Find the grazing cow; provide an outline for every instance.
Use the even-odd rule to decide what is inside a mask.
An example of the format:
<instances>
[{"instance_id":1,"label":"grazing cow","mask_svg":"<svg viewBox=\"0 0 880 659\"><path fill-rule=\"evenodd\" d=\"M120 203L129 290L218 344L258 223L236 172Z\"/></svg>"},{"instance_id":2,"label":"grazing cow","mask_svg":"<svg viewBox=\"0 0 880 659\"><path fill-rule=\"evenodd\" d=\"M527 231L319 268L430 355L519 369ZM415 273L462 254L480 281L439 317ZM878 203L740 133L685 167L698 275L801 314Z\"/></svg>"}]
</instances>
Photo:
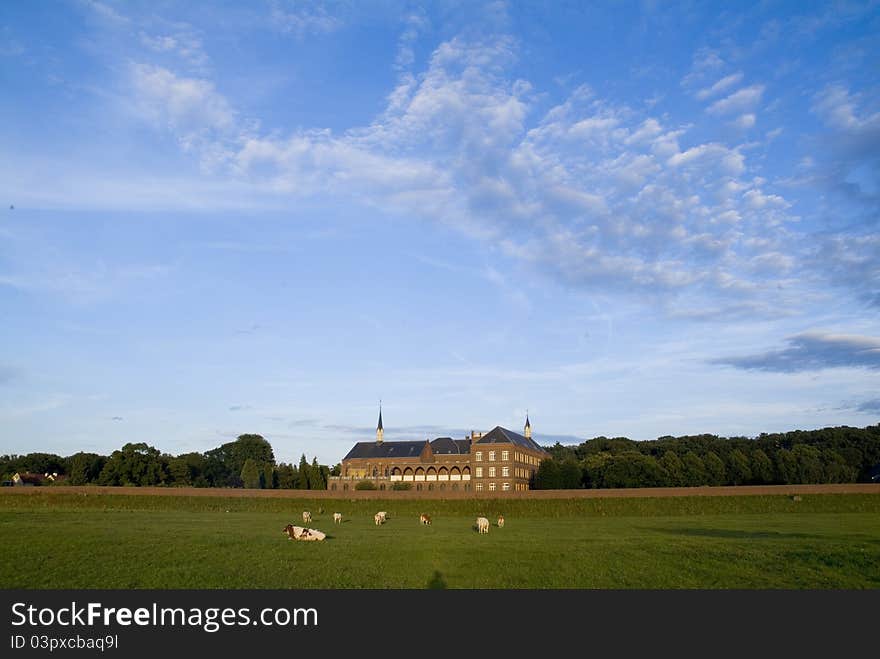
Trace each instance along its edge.
<instances>
[{"instance_id":1,"label":"grazing cow","mask_svg":"<svg viewBox=\"0 0 880 659\"><path fill-rule=\"evenodd\" d=\"M288 535L289 540L308 541L324 541L326 534L315 529L300 527L288 524L283 530L282 532Z\"/></svg>"},{"instance_id":2,"label":"grazing cow","mask_svg":"<svg viewBox=\"0 0 880 659\"><path fill-rule=\"evenodd\" d=\"M342 521L342 514L337 512L333 514L333 519L334 523L341 523Z\"/></svg>"},{"instance_id":3,"label":"grazing cow","mask_svg":"<svg viewBox=\"0 0 880 659\"><path fill-rule=\"evenodd\" d=\"M303 523L309 523L313 520L309 511L304 511L302 514Z\"/></svg>"},{"instance_id":4,"label":"grazing cow","mask_svg":"<svg viewBox=\"0 0 880 659\"><path fill-rule=\"evenodd\" d=\"M380 525L384 523L385 522L385 518L383 517L381 513L378 513L374 515L374 521L376 525Z\"/></svg>"},{"instance_id":5,"label":"grazing cow","mask_svg":"<svg viewBox=\"0 0 880 659\"><path fill-rule=\"evenodd\" d=\"M424 513L420 515L420 523L426 525L430 525L432 521L430 516Z\"/></svg>"},{"instance_id":6,"label":"grazing cow","mask_svg":"<svg viewBox=\"0 0 880 659\"><path fill-rule=\"evenodd\" d=\"M484 517L478 517L476 520L477 529L480 534L484 533L488 534L489 530L489 520Z\"/></svg>"},{"instance_id":7,"label":"grazing cow","mask_svg":"<svg viewBox=\"0 0 880 659\"><path fill-rule=\"evenodd\" d=\"M504 526L505 521L503 516L501 515L500 514L497 521L497 525L499 528L503 528Z\"/></svg>"},{"instance_id":8,"label":"grazing cow","mask_svg":"<svg viewBox=\"0 0 880 659\"><path fill-rule=\"evenodd\" d=\"M381 517L383 524L386 520L387 522L388 515L386 511L381 511L376 514Z\"/></svg>"}]
</instances>

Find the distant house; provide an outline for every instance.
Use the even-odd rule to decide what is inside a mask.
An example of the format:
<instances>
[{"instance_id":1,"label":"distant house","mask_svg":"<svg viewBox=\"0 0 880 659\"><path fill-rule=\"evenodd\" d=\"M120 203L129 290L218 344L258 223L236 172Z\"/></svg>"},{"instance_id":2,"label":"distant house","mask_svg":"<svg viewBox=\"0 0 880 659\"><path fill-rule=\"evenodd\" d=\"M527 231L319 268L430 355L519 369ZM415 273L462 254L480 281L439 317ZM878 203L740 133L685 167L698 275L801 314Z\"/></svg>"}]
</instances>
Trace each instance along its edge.
<instances>
[{"instance_id":1,"label":"distant house","mask_svg":"<svg viewBox=\"0 0 880 659\"><path fill-rule=\"evenodd\" d=\"M22 473L18 472L13 475L11 482L12 486L36 486L47 485L64 480L65 477L56 472L40 474L36 474L28 472Z\"/></svg>"},{"instance_id":2,"label":"distant house","mask_svg":"<svg viewBox=\"0 0 880 659\"><path fill-rule=\"evenodd\" d=\"M45 477L40 474L33 474L29 472L22 473L16 472L12 478L13 486L39 486L44 484Z\"/></svg>"}]
</instances>

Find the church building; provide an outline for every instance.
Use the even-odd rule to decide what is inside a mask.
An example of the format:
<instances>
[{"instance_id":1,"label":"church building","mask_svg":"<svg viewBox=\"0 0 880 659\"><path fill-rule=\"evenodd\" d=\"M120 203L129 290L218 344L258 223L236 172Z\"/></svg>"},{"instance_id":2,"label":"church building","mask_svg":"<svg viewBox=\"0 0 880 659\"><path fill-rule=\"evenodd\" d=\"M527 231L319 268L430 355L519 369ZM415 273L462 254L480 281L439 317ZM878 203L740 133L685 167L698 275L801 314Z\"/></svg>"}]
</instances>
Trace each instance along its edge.
<instances>
[{"instance_id":1,"label":"church building","mask_svg":"<svg viewBox=\"0 0 880 659\"><path fill-rule=\"evenodd\" d=\"M423 491L439 490L483 492L527 491L541 461L551 456L531 438L531 427L527 414L523 434L498 426L485 433L473 432L462 440L446 437L417 441L385 441L381 408L374 442L357 442L342 460L340 477L330 477L329 490L350 490L358 481L369 480L380 490L391 489L397 483L407 483L412 490Z\"/></svg>"}]
</instances>

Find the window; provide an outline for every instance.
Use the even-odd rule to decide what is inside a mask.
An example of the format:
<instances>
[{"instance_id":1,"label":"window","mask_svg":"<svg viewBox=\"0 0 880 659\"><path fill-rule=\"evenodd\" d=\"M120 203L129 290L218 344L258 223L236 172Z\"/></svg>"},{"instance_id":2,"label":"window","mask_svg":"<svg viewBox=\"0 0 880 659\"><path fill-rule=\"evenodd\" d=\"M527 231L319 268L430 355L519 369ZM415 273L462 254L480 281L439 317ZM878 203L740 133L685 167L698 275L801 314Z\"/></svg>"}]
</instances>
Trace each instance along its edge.
<instances>
[{"instance_id":1,"label":"window","mask_svg":"<svg viewBox=\"0 0 880 659\"><path fill-rule=\"evenodd\" d=\"M481 482L477 482L479 483L476 483L476 491L482 491L483 487L483 485Z\"/></svg>"},{"instance_id":2,"label":"window","mask_svg":"<svg viewBox=\"0 0 880 659\"><path fill-rule=\"evenodd\" d=\"M495 461L495 456L496 452L494 451L489 451L488 458L489 461Z\"/></svg>"},{"instance_id":3,"label":"window","mask_svg":"<svg viewBox=\"0 0 880 659\"><path fill-rule=\"evenodd\" d=\"M475 455L475 461L479 461L478 462L482 461L482 452L478 451Z\"/></svg>"},{"instance_id":4,"label":"window","mask_svg":"<svg viewBox=\"0 0 880 659\"><path fill-rule=\"evenodd\" d=\"M510 473L509 472L509 467L505 466L503 466L502 469L502 474L500 474L504 477L509 477Z\"/></svg>"},{"instance_id":5,"label":"window","mask_svg":"<svg viewBox=\"0 0 880 659\"><path fill-rule=\"evenodd\" d=\"M488 470L488 476L491 477L495 477L496 475L496 468L494 467L489 467Z\"/></svg>"},{"instance_id":6,"label":"window","mask_svg":"<svg viewBox=\"0 0 880 659\"><path fill-rule=\"evenodd\" d=\"M481 467L476 467L475 470L475 474L476 478L482 478L483 474L483 468Z\"/></svg>"},{"instance_id":7,"label":"window","mask_svg":"<svg viewBox=\"0 0 880 659\"><path fill-rule=\"evenodd\" d=\"M489 485L489 490L491 491L495 491L496 489L496 483L494 482L490 482Z\"/></svg>"},{"instance_id":8,"label":"window","mask_svg":"<svg viewBox=\"0 0 880 659\"><path fill-rule=\"evenodd\" d=\"M510 489L510 483L506 482L504 484L503 482L502 489L504 491L509 491Z\"/></svg>"},{"instance_id":9,"label":"window","mask_svg":"<svg viewBox=\"0 0 880 659\"><path fill-rule=\"evenodd\" d=\"M502 455L501 460L504 461L508 461L509 459L509 451L505 450L503 452L502 450Z\"/></svg>"}]
</instances>

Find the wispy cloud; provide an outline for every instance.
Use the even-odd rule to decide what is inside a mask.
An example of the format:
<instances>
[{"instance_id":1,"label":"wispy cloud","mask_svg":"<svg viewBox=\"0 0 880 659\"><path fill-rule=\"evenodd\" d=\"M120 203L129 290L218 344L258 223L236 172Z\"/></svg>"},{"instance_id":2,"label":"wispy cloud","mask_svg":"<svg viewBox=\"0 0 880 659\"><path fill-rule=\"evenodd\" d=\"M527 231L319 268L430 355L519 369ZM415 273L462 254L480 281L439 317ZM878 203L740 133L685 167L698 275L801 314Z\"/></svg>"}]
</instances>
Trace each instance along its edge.
<instances>
[{"instance_id":1,"label":"wispy cloud","mask_svg":"<svg viewBox=\"0 0 880 659\"><path fill-rule=\"evenodd\" d=\"M787 339L788 347L751 355L713 359L711 363L733 366L740 369L787 373L819 370L829 368L855 368L880 369L880 338L875 337L814 333L805 333Z\"/></svg>"},{"instance_id":2,"label":"wispy cloud","mask_svg":"<svg viewBox=\"0 0 880 659\"><path fill-rule=\"evenodd\" d=\"M755 108L760 102L765 89L764 85L753 85L734 92L726 97L715 102L707 108L707 113L720 115L746 112Z\"/></svg>"},{"instance_id":3,"label":"wispy cloud","mask_svg":"<svg viewBox=\"0 0 880 659\"><path fill-rule=\"evenodd\" d=\"M283 32L292 34L300 38L308 34L321 34L333 32L338 29L344 24L337 11L329 11L327 3L318 2L308 3L292 2L285 0L273 0L270 4L271 10L271 23L277 29Z\"/></svg>"},{"instance_id":4,"label":"wispy cloud","mask_svg":"<svg viewBox=\"0 0 880 659\"><path fill-rule=\"evenodd\" d=\"M743 72L738 72L724 77L719 80L710 87L704 88L697 92L696 98L700 100L704 100L721 93L738 84L743 78Z\"/></svg>"}]
</instances>

